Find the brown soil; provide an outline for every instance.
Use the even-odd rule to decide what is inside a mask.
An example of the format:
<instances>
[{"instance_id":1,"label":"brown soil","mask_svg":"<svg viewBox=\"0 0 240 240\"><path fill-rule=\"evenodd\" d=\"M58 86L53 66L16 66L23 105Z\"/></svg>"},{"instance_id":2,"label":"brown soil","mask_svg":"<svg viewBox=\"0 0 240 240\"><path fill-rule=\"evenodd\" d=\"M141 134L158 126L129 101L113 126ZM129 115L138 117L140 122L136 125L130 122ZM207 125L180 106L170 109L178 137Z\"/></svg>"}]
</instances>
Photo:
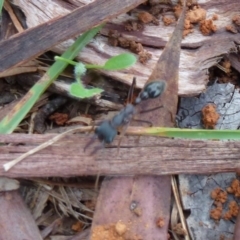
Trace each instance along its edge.
<instances>
[{"instance_id":1,"label":"brown soil","mask_svg":"<svg viewBox=\"0 0 240 240\"><path fill-rule=\"evenodd\" d=\"M91 240L143 240L139 235L130 233L128 229L128 225L120 221L115 224L100 225L93 228L92 231L92 235Z\"/></svg>"},{"instance_id":2,"label":"brown soil","mask_svg":"<svg viewBox=\"0 0 240 240\"><path fill-rule=\"evenodd\" d=\"M206 20L208 19L204 20L203 19L200 23L199 28L200 26L200 31L201 31L203 35L211 35L209 34L213 33L217 31L217 29L216 25L213 24L213 20L211 19Z\"/></svg>"},{"instance_id":3,"label":"brown soil","mask_svg":"<svg viewBox=\"0 0 240 240\"><path fill-rule=\"evenodd\" d=\"M214 129L215 125L216 125L218 120L220 116L217 112L216 110L216 106L213 104L209 104L205 106L202 110L202 120L203 124L206 129Z\"/></svg>"},{"instance_id":4,"label":"brown soil","mask_svg":"<svg viewBox=\"0 0 240 240\"><path fill-rule=\"evenodd\" d=\"M121 36L121 35L118 31L114 30L110 30L108 34L109 38L108 39L108 43L113 46L119 46L123 48L127 48L133 52L139 55L139 61L143 64L144 64L153 56L148 51L144 49L141 43L138 43L133 40L130 40Z\"/></svg>"}]
</instances>

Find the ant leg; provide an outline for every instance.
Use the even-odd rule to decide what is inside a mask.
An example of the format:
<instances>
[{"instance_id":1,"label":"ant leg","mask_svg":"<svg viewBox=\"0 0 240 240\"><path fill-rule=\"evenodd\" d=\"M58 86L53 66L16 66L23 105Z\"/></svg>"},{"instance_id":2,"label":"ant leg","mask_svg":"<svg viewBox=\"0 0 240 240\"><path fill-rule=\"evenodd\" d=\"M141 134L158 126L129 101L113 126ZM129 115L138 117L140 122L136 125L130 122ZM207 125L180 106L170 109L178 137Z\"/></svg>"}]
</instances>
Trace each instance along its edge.
<instances>
[{"instance_id":1,"label":"ant leg","mask_svg":"<svg viewBox=\"0 0 240 240\"><path fill-rule=\"evenodd\" d=\"M92 135L94 136L90 138L90 139L85 146L83 150L84 153L85 151L94 141L97 137L96 135Z\"/></svg>"},{"instance_id":2,"label":"ant leg","mask_svg":"<svg viewBox=\"0 0 240 240\"><path fill-rule=\"evenodd\" d=\"M95 147L94 148L92 152L89 154L92 155L96 153L96 152L104 148L105 148L105 142L103 141L102 140L101 144Z\"/></svg>"},{"instance_id":3,"label":"ant leg","mask_svg":"<svg viewBox=\"0 0 240 240\"><path fill-rule=\"evenodd\" d=\"M163 106L162 107L166 109L170 115L170 116L172 123L175 123L176 120L174 119L173 114L172 112L167 109Z\"/></svg>"},{"instance_id":4,"label":"ant leg","mask_svg":"<svg viewBox=\"0 0 240 240\"><path fill-rule=\"evenodd\" d=\"M162 106L157 106L157 107L145 110L141 111L139 111L140 115L142 113L145 113L153 111L163 107L165 106L160 105Z\"/></svg>"},{"instance_id":5,"label":"ant leg","mask_svg":"<svg viewBox=\"0 0 240 240\"><path fill-rule=\"evenodd\" d=\"M142 111L139 111L139 113L143 113L143 114L148 112L153 111L160 108L165 108L162 104L161 106L157 106L157 107ZM171 116L172 123L173 122L174 122L173 118L173 114L168 110L168 111Z\"/></svg>"},{"instance_id":6,"label":"ant leg","mask_svg":"<svg viewBox=\"0 0 240 240\"><path fill-rule=\"evenodd\" d=\"M88 141L83 150L84 153L85 151L94 141L97 137L96 135L92 135L94 136ZM91 131L92 132L94 129L95 125L92 126L92 127L88 132L89 135Z\"/></svg>"},{"instance_id":7,"label":"ant leg","mask_svg":"<svg viewBox=\"0 0 240 240\"><path fill-rule=\"evenodd\" d=\"M144 113L143 114L148 112L153 111L159 108L166 108L162 105L151 109L150 109L138 112L140 113ZM169 112L171 119L172 122L174 122L173 114L168 110L167 111Z\"/></svg>"},{"instance_id":8,"label":"ant leg","mask_svg":"<svg viewBox=\"0 0 240 240\"><path fill-rule=\"evenodd\" d=\"M152 127L153 125L151 121L144 120L132 118L132 121L145 123L149 125L149 127Z\"/></svg>"},{"instance_id":9,"label":"ant leg","mask_svg":"<svg viewBox=\"0 0 240 240\"><path fill-rule=\"evenodd\" d=\"M138 122L140 122L145 123L149 125L149 127L152 127L153 126L152 122L146 120L134 119L134 118L131 120ZM136 143L139 144L140 138L142 136L138 136Z\"/></svg>"},{"instance_id":10,"label":"ant leg","mask_svg":"<svg viewBox=\"0 0 240 240\"><path fill-rule=\"evenodd\" d=\"M145 120L135 119L133 118L132 120L137 122L141 122L145 123L149 125L149 127L152 127L153 126L152 122ZM144 113L145 113L158 109L164 107L162 106L157 106L157 107L150 109L142 111L139 111L139 114Z\"/></svg>"},{"instance_id":11,"label":"ant leg","mask_svg":"<svg viewBox=\"0 0 240 240\"><path fill-rule=\"evenodd\" d=\"M121 132L119 138L117 150L117 157L119 153L119 150L122 139L124 136L130 123L129 121L129 123L123 126L121 130Z\"/></svg>"}]
</instances>

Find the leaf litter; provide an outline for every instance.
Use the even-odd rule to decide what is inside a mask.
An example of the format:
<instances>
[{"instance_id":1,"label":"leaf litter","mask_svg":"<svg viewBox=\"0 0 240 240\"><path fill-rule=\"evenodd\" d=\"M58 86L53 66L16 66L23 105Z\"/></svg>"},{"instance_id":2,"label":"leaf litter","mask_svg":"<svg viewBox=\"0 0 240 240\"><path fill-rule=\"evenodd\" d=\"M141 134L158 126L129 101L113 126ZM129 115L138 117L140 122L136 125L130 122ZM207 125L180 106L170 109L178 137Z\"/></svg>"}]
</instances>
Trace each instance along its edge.
<instances>
[{"instance_id":1,"label":"leaf litter","mask_svg":"<svg viewBox=\"0 0 240 240\"><path fill-rule=\"evenodd\" d=\"M82 193L83 189L76 191L67 187L56 187L52 188L43 184L42 186L36 188L33 198L30 198L33 202L29 205L33 207L35 218L37 219L42 213L42 217L47 217L48 215L53 209L50 211L46 211L49 203L46 202L50 201L54 206L56 211L60 216L63 214L67 216L71 215L77 218L81 217L75 211L76 208L82 209L91 212L91 210L84 205L79 206L79 200L77 205L74 197L76 197L73 192L82 200L82 196L79 196L79 193ZM211 105L213 101L211 100L217 101L217 94L219 94L216 89L216 96L210 97L209 106L215 106L216 113L220 112L220 116L217 120L216 124L208 125L211 128L217 128L220 123L220 129L227 129L224 127L230 126L231 123L237 125L237 119L234 121L231 116L236 114L236 108L231 109L232 104L237 104L237 94L231 92L231 86L226 86L226 92L230 91L225 100L223 106L219 107L220 104L213 102L217 105ZM208 189L208 185L215 187L216 192L223 193L225 188L231 188L229 184L234 177L235 176L229 176L228 180L223 181L223 174L220 174L220 177L215 177L218 175L210 176L207 180L198 178L199 182L206 185L199 184L195 181L195 188L191 189L193 194L196 194L200 192ZM191 117L184 121L187 127L192 127L188 120L194 119L193 123L198 129L198 124L199 118L201 127L204 125L206 127L204 124L202 108L200 108L200 111L194 111L197 109L194 109L191 111L184 106L184 114L189 115L185 112L190 112ZM119 235L123 231L124 227L120 224L116 224L115 228ZM213 201L216 201L216 199L211 199L211 211L215 210ZM79 221L74 225L74 229L78 229ZM200 104L196 101L193 106L197 106ZM234 193L233 186L232 189L227 189L231 192ZM57 217L52 223L59 220ZM204 104L204 98L200 101ZM39 202L37 208L36 205L37 201ZM51 194L48 193L51 188ZM202 239L211 239L207 237ZM200 206L203 203L199 202ZM86 220L89 217L86 215ZM180 120L179 122L181 125L182 123ZM211 25L211 21L209 25ZM200 116L200 118L196 117Z\"/></svg>"}]
</instances>

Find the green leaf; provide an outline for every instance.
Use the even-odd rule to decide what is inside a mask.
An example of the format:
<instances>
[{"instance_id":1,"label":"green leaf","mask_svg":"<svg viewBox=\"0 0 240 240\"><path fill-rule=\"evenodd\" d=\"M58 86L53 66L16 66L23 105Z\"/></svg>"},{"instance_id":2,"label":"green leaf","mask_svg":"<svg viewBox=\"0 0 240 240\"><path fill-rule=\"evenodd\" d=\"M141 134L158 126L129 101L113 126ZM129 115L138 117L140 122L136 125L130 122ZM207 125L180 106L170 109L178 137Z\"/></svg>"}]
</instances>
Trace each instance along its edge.
<instances>
[{"instance_id":1,"label":"green leaf","mask_svg":"<svg viewBox=\"0 0 240 240\"><path fill-rule=\"evenodd\" d=\"M104 90L96 88L91 89L87 89L83 87L83 86L78 83L72 83L70 87L70 91L71 95L79 98L89 98L95 96L93 95L99 94Z\"/></svg>"},{"instance_id":2,"label":"green leaf","mask_svg":"<svg viewBox=\"0 0 240 240\"><path fill-rule=\"evenodd\" d=\"M132 54L127 53L123 53L123 54L118 55L111 58L107 61L103 67L103 69L110 70L118 70L127 68L135 64L137 60L135 56Z\"/></svg>"}]
</instances>

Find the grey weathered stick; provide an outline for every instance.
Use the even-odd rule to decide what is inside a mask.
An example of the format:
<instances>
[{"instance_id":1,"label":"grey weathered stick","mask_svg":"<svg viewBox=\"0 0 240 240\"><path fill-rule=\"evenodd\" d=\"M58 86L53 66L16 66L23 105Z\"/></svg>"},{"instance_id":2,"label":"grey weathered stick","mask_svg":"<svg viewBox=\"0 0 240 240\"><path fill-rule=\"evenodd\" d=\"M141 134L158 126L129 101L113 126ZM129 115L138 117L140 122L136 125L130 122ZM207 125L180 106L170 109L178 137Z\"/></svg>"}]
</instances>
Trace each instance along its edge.
<instances>
[{"instance_id":1,"label":"grey weathered stick","mask_svg":"<svg viewBox=\"0 0 240 240\"><path fill-rule=\"evenodd\" d=\"M53 138L32 149L13 160L4 164L3 167L5 171L7 171L9 170L18 163L27 157L33 154L38 152L43 149L51 145L59 140L65 136L65 135L76 132L78 130L74 129L70 129L72 130L69 130L56 136ZM89 129L90 131L92 127L89 127ZM80 133L80 130L79 131Z\"/></svg>"},{"instance_id":2,"label":"grey weathered stick","mask_svg":"<svg viewBox=\"0 0 240 240\"><path fill-rule=\"evenodd\" d=\"M198 174L237 171L240 167L240 141L209 141L174 139L167 139L156 137L141 137L139 143L136 142L137 137L124 137L122 141L119 156L116 156L118 138L114 142L114 148L107 148L100 150L98 155L90 155L95 146L90 146L85 153L83 149L90 136L85 136L81 134L75 135L69 135L55 143L51 146L40 151L40 152L30 156L7 172L4 171L3 167L0 168L0 176L17 177L44 177L59 176L66 177L82 175L96 175L100 172L103 175L127 176L128 175L164 175L186 173L190 174L194 173ZM3 143L0 147L0 163L1 167L5 163L15 158L54 137L56 134L37 135L19 134L11 134L9 135L0 135L0 142Z\"/></svg>"},{"instance_id":3,"label":"grey weathered stick","mask_svg":"<svg viewBox=\"0 0 240 240\"><path fill-rule=\"evenodd\" d=\"M144 2L144 0L120 0L122 1L114 0L110 1L106 0L97 0L92 3L80 8L78 8L69 14L49 21L34 28L29 29L21 33L15 35L9 39L0 42L0 51L1 55L0 62L0 72L1 72L15 65L20 64L42 53L57 44L76 35L84 32L95 26L100 24L124 12L126 12Z\"/></svg>"}]
</instances>

